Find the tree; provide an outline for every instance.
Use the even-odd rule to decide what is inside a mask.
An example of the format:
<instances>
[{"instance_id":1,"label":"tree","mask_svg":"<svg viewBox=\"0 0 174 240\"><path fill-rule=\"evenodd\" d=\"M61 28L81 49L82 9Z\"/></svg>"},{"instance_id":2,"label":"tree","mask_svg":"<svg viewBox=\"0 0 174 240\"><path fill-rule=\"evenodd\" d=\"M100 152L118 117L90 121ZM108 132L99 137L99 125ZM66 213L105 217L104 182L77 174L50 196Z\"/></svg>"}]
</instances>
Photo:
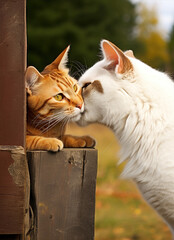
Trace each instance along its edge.
<instances>
[{"instance_id":1,"label":"tree","mask_svg":"<svg viewBox=\"0 0 174 240\"><path fill-rule=\"evenodd\" d=\"M142 60L148 64L153 67L161 70L165 70L166 69L169 62L169 57L167 49L167 43L162 34L162 32L158 27L158 19L156 11L154 8L150 9L149 9L143 4L142 3L139 7L139 15L136 32L137 30L137 38L139 42L139 47L137 56Z\"/></svg>"},{"instance_id":2,"label":"tree","mask_svg":"<svg viewBox=\"0 0 174 240\"><path fill-rule=\"evenodd\" d=\"M170 60L170 68L169 68L171 72L174 76L174 23L170 33L169 38L168 45L168 49Z\"/></svg>"},{"instance_id":3,"label":"tree","mask_svg":"<svg viewBox=\"0 0 174 240\"><path fill-rule=\"evenodd\" d=\"M79 61L89 66L98 60L99 47L99 43L101 39L105 38L113 42L123 49L132 48L134 38L135 16L135 5L129 0L82 0L61 0L57 1L51 0L50 1L42 0L32 1L28 1L27 13L28 25L28 64L36 66L40 70L42 70L44 66L48 64L69 44L71 44L70 59Z\"/></svg>"}]
</instances>

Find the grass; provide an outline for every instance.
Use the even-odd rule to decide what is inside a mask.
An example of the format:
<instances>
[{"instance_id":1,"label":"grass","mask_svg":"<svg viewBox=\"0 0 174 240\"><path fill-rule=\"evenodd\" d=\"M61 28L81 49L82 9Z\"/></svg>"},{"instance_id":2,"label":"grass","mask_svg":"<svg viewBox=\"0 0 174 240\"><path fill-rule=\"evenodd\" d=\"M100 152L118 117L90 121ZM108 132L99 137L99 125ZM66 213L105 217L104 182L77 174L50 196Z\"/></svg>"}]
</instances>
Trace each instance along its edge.
<instances>
[{"instance_id":1,"label":"grass","mask_svg":"<svg viewBox=\"0 0 174 240\"><path fill-rule=\"evenodd\" d=\"M105 127L101 125L94 124L84 128L80 128L75 125L70 125L67 130L70 133L76 135L89 135L95 138L97 142L96 148L98 149L98 171L97 178L96 201L95 230L95 240L171 240L171 235L169 229L158 216L144 201L137 190L134 184L130 181L119 179L119 176L124 166L125 165L117 166L116 164L119 158L119 146L113 133Z\"/></svg>"}]
</instances>

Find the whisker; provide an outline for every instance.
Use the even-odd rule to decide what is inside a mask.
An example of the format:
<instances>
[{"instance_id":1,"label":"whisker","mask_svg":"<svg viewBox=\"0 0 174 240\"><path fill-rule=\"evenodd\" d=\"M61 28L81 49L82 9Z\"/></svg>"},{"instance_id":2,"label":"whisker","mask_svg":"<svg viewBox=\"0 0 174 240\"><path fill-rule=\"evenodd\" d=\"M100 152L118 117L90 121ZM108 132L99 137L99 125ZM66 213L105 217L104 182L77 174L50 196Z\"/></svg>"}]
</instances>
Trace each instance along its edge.
<instances>
[{"instance_id":1,"label":"whisker","mask_svg":"<svg viewBox=\"0 0 174 240\"><path fill-rule=\"evenodd\" d=\"M44 133L46 132L55 126L59 123L65 118L67 117L63 115L61 116L63 117L60 117L49 122L49 124L46 128L42 130L43 129L39 129L43 132L41 133Z\"/></svg>"},{"instance_id":2,"label":"whisker","mask_svg":"<svg viewBox=\"0 0 174 240\"><path fill-rule=\"evenodd\" d=\"M60 133L61 138L63 136L63 132L65 131L63 131L69 120L69 116L65 116L67 117L62 121Z\"/></svg>"},{"instance_id":3,"label":"whisker","mask_svg":"<svg viewBox=\"0 0 174 240\"><path fill-rule=\"evenodd\" d=\"M50 123L47 124L49 125L46 125L42 128L39 130L43 133L41 134L45 133L52 128L57 125L59 121L58 120L56 121L57 120L53 121Z\"/></svg>"},{"instance_id":4,"label":"whisker","mask_svg":"<svg viewBox=\"0 0 174 240\"><path fill-rule=\"evenodd\" d=\"M71 76L72 74L75 78L76 75L76 78L81 76L86 70L87 69L86 66L85 66L81 63L77 61L73 61L71 64ZM74 73L72 70L74 67L76 70Z\"/></svg>"},{"instance_id":5,"label":"whisker","mask_svg":"<svg viewBox=\"0 0 174 240\"><path fill-rule=\"evenodd\" d=\"M38 122L38 120L40 116L40 114L38 114L32 119L31 123L34 125L37 120Z\"/></svg>"},{"instance_id":6,"label":"whisker","mask_svg":"<svg viewBox=\"0 0 174 240\"><path fill-rule=\"evenodd\" d=\"M66 109L68 110L62 111L57 112L52 115L45 117L43 117L40 119L37 118L41 115L40 114L36 115L38 116L34 118L36 119L33 119L33 123L35 124L35 128L36 128L41 131L41 134L43 134L47 132L58 124L60 124L60 135L64 134L63 133L63 131L66 125L70 121L71 117L69 115L70 109Z\"/></svg>"},{"instance_id":7,"label":"whisker","mask_svg":"<svg viewBox=\"0 0 174 240\"><path fill-rule=\"evenodd\" d=\"M43 127L54 120L54 119L58 119L60 114L61 117L63 112L61 112L63 111L59 112L53 115L45 117L45 118L40 119L34 127L37 128L41 125L41 129Z\"/></svg>"},{"instance_id":8,"label":"whisker","mask_svg":"<svg viewBox=\"0 0 174 240\"><path fill-rule=\"evenodd\" d=\"M87 63L85 58L83 58L84 60L85 65L84 66L85 72L88 68Z\"/></svg>"},{"instance_id":9,"label":"whisker","mask_svg":"<svg viewBox=\"0 0 174 240\"><path fill-rule=\"evenodd\" d=\"M54 126L59 123L62 119L55 119L53 120L52 120L44 124L39 130L42 131L43 134L45 132L52 128L52 126Z\"/></svg>"},{"instance_id":10,"label":"whisker","mask_svg":"<svg viewBox=\"0 0 174 240\"><path fill-rule=\"evenodd\" d=\"M75 61L72 62L80 69L86 70L87 69L84 64L83 64L80 62L75 60Z\"/></svg>"}]
</instances>

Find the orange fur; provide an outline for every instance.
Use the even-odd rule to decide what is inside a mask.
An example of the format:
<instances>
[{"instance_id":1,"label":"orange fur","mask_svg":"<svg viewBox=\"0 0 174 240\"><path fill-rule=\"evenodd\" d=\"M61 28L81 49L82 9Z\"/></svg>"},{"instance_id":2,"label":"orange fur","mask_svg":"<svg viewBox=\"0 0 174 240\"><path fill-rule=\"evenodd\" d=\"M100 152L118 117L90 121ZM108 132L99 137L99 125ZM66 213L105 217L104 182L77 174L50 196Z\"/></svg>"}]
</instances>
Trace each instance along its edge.
<instances>
[{"instance_id":1,"label":"orange fur","mask_svg":"<svg viewBox=\"0 0 174 240\"><path fill-rule=\"evenodd\" d=\"M81 108L83 101L81 93L81 88L78 86L77 81L68 74L68 71L65 66L67 58L68 47L49 65L40 73L33 67L28 67L26 72L27 106L27 127L26 146L28 150L45 150L56 151L60 150L64 147L93 147L95 143L93 139L87 136L80 137L76 137L68 135L64 135L67 122L71 117L73 113L74 115L75 108ZM58 94L63 99L59 101L54 97Z\"/></svg>"}]
</instances>

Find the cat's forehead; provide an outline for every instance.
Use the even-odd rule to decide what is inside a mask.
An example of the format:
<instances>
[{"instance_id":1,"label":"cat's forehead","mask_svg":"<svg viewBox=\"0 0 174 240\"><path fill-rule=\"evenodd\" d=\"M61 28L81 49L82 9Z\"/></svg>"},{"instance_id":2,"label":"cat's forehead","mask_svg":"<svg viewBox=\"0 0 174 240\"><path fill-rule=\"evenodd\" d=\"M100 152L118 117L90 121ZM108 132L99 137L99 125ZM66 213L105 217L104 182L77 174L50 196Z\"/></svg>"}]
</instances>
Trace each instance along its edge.
<instances>
[{"instance_id":1,"label":"cat's forehead","mask_svg":"<svg viewBox=\"0 0 174 240\"><path fill-rule=\"evenodd\" d=\"M54 82L54 85L58 85L56 86L61 89L63 91L64 89L71 88L77 83L77 80L76 80L68 75L68 73L61 71L52 71L54 72L50 72L46 77L48 81L48 79L52 82Z\"/></svg>"},{"instance_id":2,"label":"cat's forehead","mask_svg":"<svg viewBox=\"0 0 174 240\"><path fill-rule=\"evenodd\" d=\"M101 68L101 64L98 63L94 65L90 68L80 77L79 81L79 85L82 86L86 83L96 81L94 80L99 80L101 74L103 73L104 69Z\"/></svg>"},{"instance_id":3,"label":"cat's forehead","mask_svg":"<svg viewBox=\"0 0 174 240\"><path fill-rule=\"evenodd\" d=\"M67 71L57 71L59 70L51 72L50 71L49 76L50 78L56 81L65 80L63 81L67 82L71 81L72 83L77 81L69 75Z\"/></svg>"}]
</instances>

